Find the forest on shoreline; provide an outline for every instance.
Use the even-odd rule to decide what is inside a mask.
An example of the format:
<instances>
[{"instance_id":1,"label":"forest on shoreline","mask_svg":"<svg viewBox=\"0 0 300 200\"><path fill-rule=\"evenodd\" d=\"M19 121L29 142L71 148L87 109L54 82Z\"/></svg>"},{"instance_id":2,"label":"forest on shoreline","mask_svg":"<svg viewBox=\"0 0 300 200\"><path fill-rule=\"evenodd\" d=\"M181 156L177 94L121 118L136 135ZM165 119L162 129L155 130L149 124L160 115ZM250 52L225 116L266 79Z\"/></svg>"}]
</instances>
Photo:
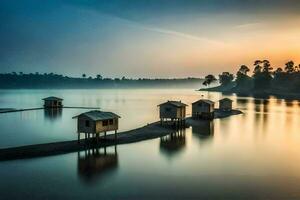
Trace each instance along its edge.
<instances>
[{"instance_id":1,"label":"forest on shoreline","mask_svg":"<svg viewBox=\"0 0 300 200\"><path fill-rule=\"evenodd\" d=\"M123 77L121 78L107 78L103 77L99 74L94 77L89 76L88 78L86 74L82 74L82 77L71 77L53 73L30 73L26 74L21 72L19 73L14 72L10 73L5 73L0 74L0 89L85 89L108 88L130 88L134 87L139 88L149 88L154 87L161 88L189 88L191 87L196 88L203 83L203 79L190 77L186 78L162 79L157 79L141 78L135 79Z\"/></svg>"},{"instance_id":2,"label":"forest on shoreline","mask_svg":"<svg viewBox=\"0 0 300 200\"><path fill-rule=\"evenodd\" d=\"M207 75L203 83L207 87L200 90L226 92L248 95L262 94L269 95L287 95L291 94L296 95L300 95L300 65L296 65L293 61L286 62L284 67L274 68L268 60L256 60L253 65L253 71L247 65L241 65L236 74L233 74L228 72L224 72L219 75L218 79L213 75ZM216 87L209 88L209 85L217 81L218 80L220 85Z\"/></svg>"}]
</instances>

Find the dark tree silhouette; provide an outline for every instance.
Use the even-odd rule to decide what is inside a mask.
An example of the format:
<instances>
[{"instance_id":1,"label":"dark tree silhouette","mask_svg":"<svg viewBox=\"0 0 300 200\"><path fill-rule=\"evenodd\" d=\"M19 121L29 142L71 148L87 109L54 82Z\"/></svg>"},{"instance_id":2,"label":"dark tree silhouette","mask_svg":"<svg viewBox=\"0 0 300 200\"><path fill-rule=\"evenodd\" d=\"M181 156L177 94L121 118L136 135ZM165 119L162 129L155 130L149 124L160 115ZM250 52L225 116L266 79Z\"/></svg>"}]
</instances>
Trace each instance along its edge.
<instances>
[{"instance_id":1,"label":"dark tree silhouette","mask_svg":"<svg viewBox=\"0 0 300 200\"><path fill-rule=\"evenodd\" d=\"M220 84L224 86L227 85L233 81L234 77L234 75L228 72L223 72L223 73L219 75L219 80Z\"/></svg>"},{"instance_id":2,"label":"dark tree silhouette","mask_svg":"<svg viewBox=\"0 0 300 200\"><path fill-rule=\"evenodd\" d=\"M290 61L285 64L286 66L285 65L285 70L287 73L291 73L295 72L294 66L294 62L292 61Z\"/></svg>"},{"instance_id":3,"label":"dark tree silhouette","mask_svg":"<svg viewBox=\"0 0 300 200\"><path fill-rule=\"evenodd\" d=\"M203 85L208 86L212 83L216 81L217 80L214 75L208 74L210 75L205 76L205 81L204 79Z\"/></svg>"},{"instance_id":4,"label":"dark tree silhouette","mask_svg":"<svg viewBox=\"0 0 300 200\"><path fill-rule=\"evenodd\" d=\"M273 69L271 66L270 62L267 60L263 60L265 61L262 61L263 66L262 71L266 73L271 73L271 72Z\"/></svg>"},{"instance_id":5,"label":"dark tree silhouette","mask_svg":"<svg viewBox=\"0 0 300 200\"><path fill-rule=\"evenodd\" d=\"M96 75L96 79L101 80L103 79L102 75L98 74Z\"/></svg>"},{"instance_id":6,"label":"dark tree silhouette","mask_svg":"<svg viewBox=\"0 0 300 200\"><path fill-rule=\"evenodd\" d=\"M243 90L242 88L249 88L247 87L251 86L251 78L246 74L251 70L245 65L241 65L236 75L236 81L237 87Z\"/></svg>"},{"instance_id":7,"label":"dark tree silhouette","mask_svg":"<svg viewBox=\"0 0 300 200\"><path fill-rule=\"evenodd\" d=\"M86 74L82 74L82 77L85 78L86 78Z\"/></svg>"},{"instance_id":8,"label":"dark tree silhouette","mask_svg":"<svg viewBox=\"0 0 300 200\"><path fill-rule=\"evenodd\" d=\"M251 70L245 65L241 65L238 71L238 73L243 73L241 74L247 75L247 73Z\"/></svg>"},{"instance_id":9,"label":"dark tree silhouette","mask_svg":"<svg viewBox=\"0 0 300 200\"><path fill-rule=\"evenodd\" d=\"M253 70L254 76L257 74L261 73L262 72L262 68L261 64L264 63L260 60L256 60L254 63L254 72Z\"/></svg>"}]
</instances>

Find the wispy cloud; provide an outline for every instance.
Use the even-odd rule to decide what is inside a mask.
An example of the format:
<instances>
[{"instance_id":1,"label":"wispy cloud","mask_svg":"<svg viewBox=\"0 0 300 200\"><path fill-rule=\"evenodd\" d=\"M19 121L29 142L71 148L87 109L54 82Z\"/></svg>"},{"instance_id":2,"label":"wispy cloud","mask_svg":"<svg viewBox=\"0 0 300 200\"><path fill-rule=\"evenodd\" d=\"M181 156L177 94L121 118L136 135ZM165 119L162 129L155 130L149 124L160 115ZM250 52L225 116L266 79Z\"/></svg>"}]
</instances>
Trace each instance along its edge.
<instances>
[{"instance_id":1,"label":"wispy cloud","mask_svg":"<svg viewBox=\"0 0 300 200\"><path fill-rule=\"evenodd\" d=\"M157 27L152 25L145 24L137 21L125 18L119 17L120 16L111 15L106 13L102 13L102 14L112 18L120 20L124 22L129 26L135 27L141 29L157 33L185 39L189 40L193 40L201 42L209 43L213 45L224 45L226 44L222 41L220 41L203 37L198 36L187 33L177 31L164 28Z\"/></svg>"},{"instance_id":2,"label":"wispy cloud","mask_svg":"<svg viewBox=\"0 0 300 200\"><path fill-rule=\"evenodd\" d=\"M241 24L233 27L236 29L249 29L261 27L263 24L262 22L257 22L253 23L249 23Z\"/></svg>"}]
</instances>

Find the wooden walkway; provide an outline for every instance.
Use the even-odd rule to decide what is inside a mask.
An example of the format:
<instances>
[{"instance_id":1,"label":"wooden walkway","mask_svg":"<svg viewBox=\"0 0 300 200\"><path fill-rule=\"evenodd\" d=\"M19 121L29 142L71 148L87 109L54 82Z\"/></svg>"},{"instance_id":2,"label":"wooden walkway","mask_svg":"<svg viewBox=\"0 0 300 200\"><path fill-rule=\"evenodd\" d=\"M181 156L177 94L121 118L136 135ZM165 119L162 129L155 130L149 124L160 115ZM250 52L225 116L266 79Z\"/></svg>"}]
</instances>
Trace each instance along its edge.
<instances>
[{"instance_id":1,"label":"wooden walkway","mask_svg":"<svg viewBox=\"0 0 300 200\"><path fill-rule=\"evenodd\" d=\"M11 109L13 108L5 109L0 109L0 114L3 113L19 112L27 111L38 110L42 110L46 108L42 107L39 107L37 108L33 108L17 109ZM68 106L64 106L60 109L65 109L65 108L70 109L101 109L98 107L76 107ZM58 109L60 108L47 108L50 109Z\"/></svg>"},{"instance_id":2,"label":"wooden walkway","mask_svg":"<svg viewBox=\"0 0 300 200\"><path fill-rule=\"evenodd\" d=\"M124 132L118 133L117 136L117 140L114 139L114 134L105 136L106 138L100 136L100 141L96 142L94 138L86 139L81 139L79 144L77 140L60 142L41 144L33 145L29 145L25 146L0 149L0 161L10 160L31 158L64 154L74 152L76 152L92 148L99 148L104 147L121 144L126 144L140 141L145 140L157 138L176 132L176 130L171 127L162 127L158 121L140 128Z\"/></svg>"}]
</instances>

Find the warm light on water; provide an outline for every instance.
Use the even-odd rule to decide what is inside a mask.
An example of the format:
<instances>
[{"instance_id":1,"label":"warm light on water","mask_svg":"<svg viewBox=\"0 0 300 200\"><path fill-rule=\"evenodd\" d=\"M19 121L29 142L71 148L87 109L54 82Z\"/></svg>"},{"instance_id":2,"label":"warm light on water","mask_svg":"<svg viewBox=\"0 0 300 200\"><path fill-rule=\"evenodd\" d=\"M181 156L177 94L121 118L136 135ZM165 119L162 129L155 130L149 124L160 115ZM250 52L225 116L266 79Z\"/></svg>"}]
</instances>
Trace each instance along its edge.
<instances>
[{"instance_id":1,"label":"warm light on water","mask_svg":"<svg viewBox=\"0 0 300 200\"><path fill-rule=\"evenodd\" d=\"M212 123L205 123L198 127L191 127L185 130L180 137L152 140L126 145L118 145L116 159L108 160L102 157L93 156L98 162L109 163L106 167L99 168L88 171L82 170L88 161L80 158L77 153L35 159L0 162L0 189L2 197L13 199L42 199L46 198L99 199L107 198L122 199L158 198L163 199L217 198L234 199L293 199L300 198L300 106L299 101L289 101L273 98L267 100L244 97L228 96L234 100L234 107L242 110L245 114L216 120ZM64 105L71 106L94 106L121 114L120 129L127 130L145 125L158 119L158 111L157 104L168 99L181 100L188 104L204 96L216 101L223 96L218 93L197 92L192 90L139 90L129 89L124 90L20 90L0 91L1 99L0 104L2 108L15 107L19 108L34 107L39 107L43 104L40 99L46 96L55 95L64 98ZM16 113L0 114L1 135L0 146L4 147L76 139L76 122L71 117L85 110L71 109L64 109L61 114L52 115L41 110ZM114 152L114 147L106 149L110 156ZM191 113L189 105L186 113ZM85 152L80 152L81 157Z\"/></svg>"}]
</instances>

